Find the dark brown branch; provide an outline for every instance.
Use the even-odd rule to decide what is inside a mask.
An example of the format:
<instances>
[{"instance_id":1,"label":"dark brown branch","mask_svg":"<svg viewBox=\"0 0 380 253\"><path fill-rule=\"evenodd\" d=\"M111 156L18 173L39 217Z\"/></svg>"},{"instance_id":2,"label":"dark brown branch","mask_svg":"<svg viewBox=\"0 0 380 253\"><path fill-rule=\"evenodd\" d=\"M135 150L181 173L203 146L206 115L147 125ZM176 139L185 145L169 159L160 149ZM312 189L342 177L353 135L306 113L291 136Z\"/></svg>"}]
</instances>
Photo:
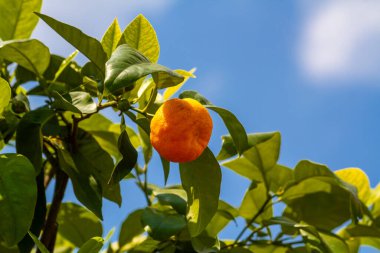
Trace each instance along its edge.
<instances>
[{"instance_id":1,"label":"dark brown branch","mask_svg":"<svg viewBox=\"0 0 380 253\"><path fill-rule=\"evenodd\" d=\"M68 180L68 176L62 171L58 170L56 174L56 183L55 187L53 200L50 208L43 233L41 238L41 242L45 245L50 252L54 252L54 247L56 235L58 227L56 221L58 214L64 195Z\"/></svg>"}]
</instances>

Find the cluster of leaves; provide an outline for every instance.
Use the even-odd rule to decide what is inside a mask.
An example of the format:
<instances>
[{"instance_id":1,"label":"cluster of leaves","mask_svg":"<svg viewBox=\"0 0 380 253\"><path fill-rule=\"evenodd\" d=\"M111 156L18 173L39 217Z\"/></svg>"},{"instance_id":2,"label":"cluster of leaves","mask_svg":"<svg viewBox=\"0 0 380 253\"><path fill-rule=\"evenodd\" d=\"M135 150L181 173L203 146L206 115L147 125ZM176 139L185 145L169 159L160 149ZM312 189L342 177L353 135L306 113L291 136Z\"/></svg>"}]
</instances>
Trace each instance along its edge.
<instances>
[{"instance_id":1,"label":"cluster of leaves","mask_svg":"<svg viewBox=\"0 0 380 253\"><path fill-rule=\"evenodd\" d=\"M208 149L194 162L179 164L181 184L161 187L147 183L147 173L152 154L152 147L149 140L149 121L159 106L175 94L193 74L194 70L172 70L157 63L159 56L159 44L154 29L144 16L138 15L122 32L116 18L99 42L76 28L39 13L41 0L0 0L0 13L4 19L0 25L0 140L0 147L15 145L17 154L0 154L0 252L30 252L36 244L40 252L72 252L79 248L79 253L98 252L108 243L107 252L259 252L358 252L361 243L380 248L380 185L373 190L365 173L358 168L348 168L333 172L326 166L309 161L300 161L293 170L278 163L281 139L279 132L248 134L235 116L227 110L216 106L195 91L184 91L178 97L196 99L221 117L230 135L222 136L223 144L217 157ZM121 225L118 242L109 242L113 230L103 239L102 216L102 199L107 199L121 205L120 182L134 179L146 197L147 207L131 212ZM78 50L66 58L52 54L41 41L29 38L39 17ZM219 198L222 176L221 167L232 170L251 182L239 207L234 207ZM221 230L241 216L247 223L233 240L217 238ZM61 202L69 179L76 197L82 205ZM111 107L120 117L120 124L114 123L98 112ZM44 106L31 110L28 101L31 96L39 96L46 99ZM45 190L53 178L55 183L53 202L47 206ZM82 67L73 60L79 51L90 61ZM274 216L273 207L277 202L285 205L281 216ZM170 163L161 157L166 182L170 172ZM32 82L35 86L27 90L22 86ZM138 155L144 156L143 165L137 162ZM134 126L126 125L126 116Z\"/></svg>"}]
</instances>

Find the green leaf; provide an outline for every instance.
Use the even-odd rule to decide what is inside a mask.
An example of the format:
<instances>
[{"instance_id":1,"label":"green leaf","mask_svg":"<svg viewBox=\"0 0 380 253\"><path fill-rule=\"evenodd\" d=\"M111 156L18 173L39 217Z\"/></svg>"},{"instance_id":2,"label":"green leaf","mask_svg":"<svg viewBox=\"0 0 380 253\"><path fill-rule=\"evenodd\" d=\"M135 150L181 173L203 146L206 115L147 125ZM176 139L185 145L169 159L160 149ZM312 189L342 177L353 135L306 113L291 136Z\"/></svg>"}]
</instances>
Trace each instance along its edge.
<instances>
[{"instance_id":1,"label":"green leaf","mask_svg":"<svg viewBox=\"0 0 380 253\"><path fill-rule=\"evenodd\" d=\"M124 87L127 91L133 89L136 81L145 76L152 74L155 82L158 88L165 88L176 85L182 82L184 79L181 75L161 65L149 62L149 60L139 52L125 44L124 45L118 46L106 64L106 69L105 86L111 93Z\"/></svg>"},{"instance_id":2,"label":"green leaf","mask_svg":"<svg viewBox=\"0 0 380 253\"><path fill-rule=\"evenodd\" d=\"M220 167L213 154L207 147L202 155L192 162L180 163L180 173L183 189L187 192L188 202L188 210L187 214L189 233L194 237L200 234L210 222L212 218L215 214L218 208L221 179L221 172Z\"/></svg>"},{"instance_id":3,"label":"green leaf","mask_svg":"<svg viewBox=\"0 0 380 253\"><path fill-rule=\"evenodd\" d=\"M80 122L79 127L87 132L92 135L92 136L98 143L101 147L111 155L119 159L120 155L118 148L118 139L120 135L120 128L119 124L115 124L110 120L104 116L99 113L93 115L89 118ZM132 128L126 126L126 130L134 147L136 148L140 147L139 138Z\"/></svg>"},{"instance_id":4,"label":"green leaf","mask_svg":"<svg viewBox=\"0 0 380 253\"><path fill-rule=\"evenodd\" d=\"M234 171L239 174L252 180L263 180L270 188L269 178L273 177L274 173L279 170L277 163L279 157L281 138L280 134L277 132L272 133L262 133L250 135L250 144L251 148L245 151L242 156L226 162L222 163L222 165ZM230 143L230 137L226 136L225 140ZM284 172L287 174L289 172Z\"/></svg>"},{"instance_id":5,"label":"green leaf","mask_svg":"<svg viewBox=\"0 0 380 253\"><path fill-rule=\"evenodd\" d=\"M272 133L265 133L253 135L256 139L253 146L248 151L244 152L244 156L259 168L263 173L265 175L270 172L277 163L279 158L281 142L281 136L279 132L274 132Z\"/></svg>"},{"instance_id":6,"label":"green leaf","mask_svg":"<svg viewBox=\"0 0 380 253\"><path fill-rule=\"evenodd\" d=\"M91 211L98 217L102 220L102 212L101 210L102 206L102 202L101 187L96 181L93 176L80 172L76 166L73 159L68 151L62 147L57 147L57 155L60 167L70 178L72 182L75 195L80 202Z\"/></svg>"},{"instance_id":7,"label":"green leaf","mask_svg":"<svg viewBox=\"0 0 380 253\"><path fill-rule=\"evenodd\" d=\"M294 171L295 182L288 185L285 194L287 194L287 191L293 187L300 187L296 185L299 184L306 180L313 179L320 182L331 185L334 190L337 186L348 194L347 199L350 203L349 210L351 210L352 218L356 223L356 219L361 217L364 210L364 206L360 201L358 195L357 190L354 186L339 179L333 172L329 170L326 166L308 161L300 161L297 165ZM302 191L298 191L302 193Z\"/></svg>"},{"instance_id":8,"label":"green leaf","mask_svg":"<svg viewBox=\"0 0 380 253\"><path fill-rule=\"evenodd\" d=\"M341 252L344 253L349 252L349 248L348 246L343 239L332 233L328 232L329 233L324 233L320 232L319 234L321 238L326 245L332 253L337 253Z\"/></svg>"},{"instance_id":9,"label":"green leaf","mask_svg":"<svg viewBox=\"0 0 380 253\"><path fill-rule=\"evenodd\" d=\"M1 78L0 79L0 118L2 118L2 113L5 107L8 105L11 98L11 91L9 83L5 80Z\"/></svg>"},{"instance_id":10,"label":"green leaf","mask_svg":"<svg viewBox=\"0 0 380 253\"><path fill-rule=\"evenodd\" d=\"M77 142L77 152L73 153L72 157L79 172L83 175L91 175L94 177L101 187L103 195L108 199L116 203L120 206L122 201L120 193L120 186L118 183L112 184L108 184L109 180L111 177L114 166L113 160L109 154L102 149L92 136L87 133L83 131L78 131Z\"/></svg>"},{"instance_id":11,"label":"green leaf","mask_svg":"<svg viewBox=\"0 0 380 253\"><path fill-rule=\"evenodd\" d=\"M166 186L167 182L170 172L170 161L168 161L163 157L160 155L160 158L162 165L164 173L164 183Z\"/></svg>"},{"instance_id":12,"label":"green leaf","mask_svg":"<svg viewBox=\"0 0 380 253\"><path fill-rule=\"evenodd\" d=\"M295 179L296 181L300 181L304 180L308 178L317 177L329 177L335 179L336 177L333 172L329 170L327 166L320 164L319 164L305 160L299 162L295 168L294 173Z\"/></svg>"},{"instance_id":13,"label":"green leaf","mask_svg":"<svg viewBox=\"0 0 380 253\"><path fill-rule=\"evenodd\" d=\"M179 96L180 99L189 98L191 98L198 101L199 102L204 105L212 105L212 103L206 98L202 95L196 91L192 90L184 90Z\"/></svg>"},{"instance_id":14,"label":"green leaf","mask_svg":"<svg viewBox=\"0 0 380 253\"><path fill-rule=\"evenodd\" d=\"M287 253L289 249L288 247L282 246L272 245L268 245L262 244L264 245L256 244L258 245L253 245L249 247L252 252L257 253Z\"/></svg>"},{"instance_id":15,"label":"green leaf","mask_svg":"<svg viewBox=\"0 0 380 253\"><path fill-rule=\"evenodd\" d=\"M237 210L232 206L225 202L221 200L219 200L218 209L216 213L210 222L207 226L205 231L206 231L209 236L216 237L220 231L224 230L223 229L230 221L235 219L239 214L238 210Z\"/></svg>"},{"instance_id":16,"label":"green leaf","mask_svg":"<svg viewBox=\"0 0 380 253\"><path fill-rule=\"evenodd\" d=\"M90 239L85 243L83 245L79 250L78 253L96 253L100 251L103 246L104 242L104 239L100 237L94 237Z\"/></svg>"},{"instance_id":17,"label":"green leaf","mask_svg":"<svg viewBox=\"0 0 380 253\"><path fill-rule=\"evenodd\" d=\"M144 117L138 117L134 114L129 111L125 112L125 114L134 122L135 122L138 127L139 136L139 142L141 145L144 157L144 160L146 164L148 164L152 156L152 145L151 145L149 136L150 134L150 123L148 119Z\"/></svg>"},{"instance_id":18,"label":"green leaf","mask_svg":"<svg viewBox=\"0 0 380 253\"><path fill-rule=\"evenodd\" d=\"M289 168L285 166L277 164L275 166L266 173L266 178L269 185L270 190L275 193L277 194L281 194L289 183L291 183L294 179L293 172L294 171Z\"/></svg>"},{"instance_id":19,"label":"green leaf","mask_svg":"<svg viewBox=\"0 0 380 253\"><path fill-rule=\"evenodd\" d=\"M187 198L186 193L184 190L180 189L155 189L153 192L154 195L158 200L161 205L169 205L180 214L186 215L187 209Z\"/></svg>"},{"instance_id":20,"label":"green leaf","mask_svg":"<svg viewBox=\"0 0 380 253\"><path fill-rule=\"evenodd\" d=\"M103 231L102 225L99 219L92 213L83 207L78 205L74 203L62 203L57 217L58 229L59 234L64 238L77 247L81 247L87 241L93 237L97 236L101 236Z\"/></svg>"},{"instance_id":21,"label":"green leaf","mask_svg":"<svg viewBox=\"0 0 380 253\"><path fill-rule=\"evenodd\" d=\"M54 54L50 56L50 62L48 67L44 73L44 78L47 80L51 80L53 82L48 82L49 86L49 91L55 90L53 86L59 83L64 83L64 88L65 86L64 93L68 92L73 89L77 88L83 82L81 74L79 70L81 68L71 59L75 54L76 50L72 55L67 58L66 59L60 56ZM62 93L64 92L59 92Z\"/></svg>"},{"instance_id":22,"label":"green leaf","mask_svg":"<svg viewBox=\"0 0 380 253\"><path fill-rule=\"evenodd\" d=\"M368 203L370 199L371 195L371 191L370 184L368 177L365 172L358 168L346 168L341 170L335 171L335 174L342 180L356 187L358 194L359 199L364 203Z\"/></svg>"},{"instance_id":23,"label":"green leaf","mask_svg":"<svg viewBox=\"0 0 380 253\"><path fill-rule=\"evenodd\" d=\"M43 170L39 174L36 179L37 187L37 199L36 204L34 210L34 214L31 225L28 231L34 234L39 235L45 223L47 210L46 205L46 196L44 183L44 179L45 175ZM35 244L32 239L29 235L25 235L23 239L18 243L18 247L21 252L30 252L34 245Z\"/></svg>"},{"instance_id":24,"label":"green leaf","mask_svg":"<svg viewBox=\"0 0 380 253\"><path fill-rule=\"evenodd\" d=\"M206 106L207 108L212 110L219 114L227 128L233 140L235 146L239 154L241 154L250 147L248 145L247 135L245 130L243 126L240 122L236 117L236 116L227 110L219 107L208 105L210 106Z\"/></svg>"},{"instance_id":25,"label":"green leaf","mask_svg":"<svg viewBox=\"0 0 380 253\"><path fill-rule=\"evenodd\" d=\"M220 243L217 237L216 236L212 236L208 235L205 231L199 235L190 239L193 247L196 252L201 253L219 252L220 248Z\"/></svg>"},{"instance_id":26,"label":"green leaf","mask_svg":"<svg viewBox=\"0 0 380 253\"><path fill-rule=\"evenodd\" d=\"M169 87L164 91L163 96L164 101L168 100L187 82L190 77L195 79L195 75L193 74L196 70L196 68L194 68L189 71L182 70L180 69L174 71L184 76L184 80L182 82L175 86Z\"/></svg>"},{"instance_id":27,"label":"green leaf","mask_svg":"<svg viewBox=\"0 0 380 253\"><path fill-rule=\"evenodd\" d=\"M32 164L24 156L16 154L0 154L0 215L2 220L0 223L0 237L2 241L4 241L6 246L12 246L18 243L25 235L28 231L31 225L37 198L37 188L35 178L35 171Z\"/></svg>"},{"instance_id":28,"label":"green leaf","mask_svg":"<svg viewBox=\"0 0 380 253\"><path fill-rule=\"evenodd\" d=\"M247 135L249 149L250 148L261 143L272 141L278 141L276 137L281 137L279 132L267 132L265 133L253 133ZM232 138L230 135L224 135L226 136L222 136L222 147L218 155L218 160L224 160L232 157L238 154L238 151L237 151ZM278 155L279 151L280 150L276 150L276 154ZM275 138L272 140L270 139ZM275 147L274 143L273 144Z\"/></svg>"},{"instance_id":29,"label":"green leaf","mask_svg":"<svg viewBox=\"0 0 380 253\"><path fill-rule=\"evenodd\" d=\"M8 41L0 42L0 59L2 58L7 60L11 62L15 62L30 71L34 72L36 75L41 76L48 67L50 59L50 53L49 48L39 41L35 39L30 39L28 40L20 40Z\"/></svg>"},{"instance_id":30,"label":"green leaf","mask_svg":"<svg viewBox=\"0 0 380 253\"><path fill-rule=\"evenodd\" d=\"M350 194L346 191L337 186L331 185L330 192L318 192L312 193L293 199L284 199L284 201L288 207L284 210L284 215L298 221L302 221L321 229L330 230L339 226L348 220L352 217L350 209L351 209L351 205ZM321 181L315 181L313 182L307 182L303 188L299 188L300 195L305 194L301 191L309 187L313 188L321 184ZM309 204L313 202L313 206Z\"/></svg>"},{"instance_id":31,"label":"green leaf","mask_svg":"<svg viewBox=\"0 0 380 253\"><path fill-rule=\"evenodd\" d=\"M373 226L368 226L357 224L357 225L350 227L349 227L345 229L351 237L375 237L380 238L380 228Z\"/></svg>"},{"instance_id":32,"label":"green leaf","mask_svg":"<svg viewBox=\"0 0 380 253\"><path fill-rule=\"evenodd\" d=\"M120 248L129 243L137 236L143 233L144 232L144 228L141 222L141 215L143 211L142 209L138 209L128 215L128 216L124 221L121 226L119 237L118 239L119 247Z\"/></svg>"},{"instance_id":33,"label":"green leaf","mask_svg":"<svg viewBox=\"0 0 380 253\"><path fill-rule=\"evenodd\" d=\"M20 253L20 250L15 246L11 247L7 247L2 244L1 242L0 244L0 252L5 253Z\"/></svg>"},{"instance_id":34,"label":"green leaf","mask_svg":"<svg viewBox=\"0 0 380 253\"><path fill-rule=\"evenodd\" d=\"M60 253L72 253L75 247L75 246L70 243L70 242L65 239L58 233L57 236L54 249L56 250L53 252Z\"/></svg>"},{"instance_id":35,"label":"green leaf","mask_svg":"<svg viewBox=\"0 0 380 253\"><path fill-rule=\"evenodd\" d=\"M57 109L72 111L72 112L76 113L91 114L97 112L97 107L90 94L86 92L76 91L72 92L69 92L67 95L63 96L61 95L57 92L53 92L52 95L54 98L53 106Z\"/></svg>"},{"instance_id":36,"label":"green leaf","mask_svg":"<svg viewBox=\"0 0 380 253\"><path fill-rule=\"evenodd\" d=\"M121 31L117 18L115 18L112 23L108 28L102 38L101 43L105 52L106 52L108 58L110 58L110 57L112 53L116 48L119 41L122 35Z\"/></svg>"},{"instance_id":37,"label":"green leaf","mask_svg":"<svg viewBox=\"0 0 380 253\"><path fill-rule=\"evenodd\" d=\"M154 240L150 238L148 238L142 242L135 247L128 251L130 253L151 253L155 251L158 247L161 242L159 241Z\"/></svg>"},{"instance_id":38,"label":"green leaf","mask_svg":"<svg viewBox=\"0 0 380 253\"><path fill-rule=\"evenodd\" d=\"M257 179L262 177L262 175L260 169L254 164L245 157L241 156L229 161L222 163L222 166L226 167L232 170L240 175L245 177L251 180L257 180Z\"/></svg>"},{"instance_id":39,"label":"green leaf","mask_svg":"<svg viewBox=\"0 0 380 253\"><path fill-rule=\"evenodd\" d=\"M118 140L118 146L119 150L123 157L121 161L116 165L111 175L110 182L113 183L119 183L123 178L129 174L136 164L137 162L138 153L132 144L128 135L127 131L123 130Z\"/></svg>"},{"instance_id":40,"label":"green leaf","mask_svg":"<svg viewBox=\"0 0 380 253\"><path fill-rule=\"evenodd\" d=\"M29 38L38 22L38 18L32 12L41 10L42 0L14 0L10 1L2 0L0 2L0 16L2 17L2 21L0 24L0 39L3 40L20 39L24 39Z\"/></svg>"},{"instance_id":41,"label":"green leaf","mask_svg":"<svg viewBox=\"0 0 380 253\"><path fill-rule=\"evenodd\" d=\"M141 216L141 221L144 226L146 230L153 239L158 240L162 240L160 241L166 240L172 236L177 234L181 231L186 227L186 221L184 216L176 214L171 214L159 211L155 209L151 208L145 208Z\"/></svg>"},{"instance_id":42,"label":"green leaf","mask_svg":"<svg viewBox=\"0 0 380 253\"><path fill-rule=\"evenodd\" d=\"M46 15L40 13L36 13L37 17L38 16L55 31L63 38L82 53L90 60L94 63L101 72L104 73L105 69L104 65L107 60L107 56L103 49L101 43L97 40L85 34L79 29L56 20Z\"/></svg>"},{"instance_id":43,"label":"green leaf","mask_svg":"<svg viewBox=\"0 0 380 253\"><path fill-rule=\"evenodd\" d=\"M239 214L246 219L250 220L259 212L262 207L267 201L268 197L269 197L267 193L268 189L266 188L265 184L261 182L257 184L257 182L253 182L251 186L247 191L240 206L239 210ZM271 203L269 203L262 213L257 217L256 222L259 223L266 219L270 219L273 214Z\"/></svg>"},{"instance_id":44,"label":"green leaf","mask_svg":"<svg viewBox=\"0 0 380 253\"><path fill-rule=\"evenodd\" d=\"M127 43L131 47L139 51L152 62L156 63L158 61L160 50L159 43L157 38L156 33L153 27L147 19L141 14L139 14L126 28L123 32L122 36L120 40L119 45Z\"/></svg>"},{"instance_id":45,"label":"green leaf","mask_svg":"<svg viewBox=\"0 0 380 253\"><path fill-rule=\"evenodd\" d=\"M79 51L77 50L76 50L65 59L62 62L54 76L53 82L57 81L60 76L63 72L75 58L77 55Z\"/></svg>"},{"instance_id":46,"label":"green leaf","mask_svg":"<svg viewBox=\"0 0 380 253\"><path fill-rule=\"evenodd\" d=\"M18 94L12 98L11 102L12 106L11 108L14 113L18 114L25 113L30 111L30 104L28 99L27 96L22 93L20 93Z\"/></svg>"},{"instance_id":47,"label":"green leaf","mask_svg":"<svg viewBox=\"0 0 380 253\"><path fill-rule=\"evenodd\" d=\"M373 247L377 249L380 249L380 240L379 238L369 237L363 237L361 238L360 239L360 243L363 245L367 245Z\"/></svg>"},{"instance_id":48,"label":"green leaf","mask_svg":"<svg viewBox=\"0 0 380 253\"><path fill-rule=\"evenodd\" d=\"M17 128L16 141L16 147L17 153L24 155L31 161L34 166L37 176L41 170L42 164L42 126L55 116L54 111L47 109L39 109L30 112L24 115L24 116L20 121Z\"/></svg>"},{"instance_id":49,"label":"green leaf","mask_svg":"<svg viewBox=\"0 0 380 253\"><path fill-rule=\"evenodd\" d=\"M49 251L48 251L43 243L39 241L39 240L33 233L29 232L28 231L29 236L30 236L37 246L37 247L41 253L49 253Z\"/></svg>"},{"instance_id":50,"label":"green leaf","mask_svg":"<svg viewBox=\"0 0 380 253\"><path fill-rule=\"evenodd\" d=\"M237 155L237 151L234 144L232 139L230 135L225 135L221 137L222 139L222 145L221 149L216 157L218 161L225 160L234 156Z\"/></svg>"}]
</instances>

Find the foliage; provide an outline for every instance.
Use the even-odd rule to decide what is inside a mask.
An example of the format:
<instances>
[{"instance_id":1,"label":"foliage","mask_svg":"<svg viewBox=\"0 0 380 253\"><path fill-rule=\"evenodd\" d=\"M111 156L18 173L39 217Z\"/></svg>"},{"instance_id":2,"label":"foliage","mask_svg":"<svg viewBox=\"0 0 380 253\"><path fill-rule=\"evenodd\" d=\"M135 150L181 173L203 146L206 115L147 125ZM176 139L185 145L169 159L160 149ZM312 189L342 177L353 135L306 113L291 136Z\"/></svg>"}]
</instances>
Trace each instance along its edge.
<instances>
[{"instance_id":1,"label":"foliage","mask_svg":"<svg viewBox=\"0 0 380 253\"><path fill-rule=\"evenodd\" d=\"M380 185L371 190L369 180L364 172L357 168L348 168L333 172L327 166L310 161L301 161L292 169L278 163L282 136L277 132L247 134L243 126L232 112L216 106L196 91L183 91L178 98L190 97L197 100L222 119L229 134L222 137L222 147L216 157L208 147L197 160L179 164L181 180L180 185L160 186L149 184L147 174L153 150L149 140L151 119L158 107L176 93L193 76L194 70L172 70L157 63L160 49L155 30L143 15L139 15L122 31L116 18L112 23L100 41L87 35L78 29L38 12L41 7L41 0L0 0L0 12L3 19L0 25L0 147L15 145L18 154L0 154L0 252L29 252L36 246L40 252L98 252L106 246L105 252L258 252L357 252L362 243L380 249ZM112 232L103 240L102 215L103 198L122 205L120 186L127 179L134 180L145 195L148 207L131 212L123 222L116 242L109 242ZM78 50L65 58L54 54L39 40L29 38L39 18ZM239 207L234 207L219 198L222 178L222 169L229 169L251 182ZM234 239L219 238L219 234L229 223L240 217L246 222ZM76 197L82 205L61 202L69 179L72 183ZM120 117L120 123L113 123L99 112L106 108L113 108ZM44 106L30 110L29 98L36 95L41 96L47 101ZM55 182L53 202L47 205L45 190L51 182ZM89 59L83 67L73 61L78 51ZM170 163L161 158L166 182L170 171ZM284 206L281 216L275 216L273 210L277 202ZM35 86L26 91L22 85L31 82Z\"/></svg>"}]
</instances>

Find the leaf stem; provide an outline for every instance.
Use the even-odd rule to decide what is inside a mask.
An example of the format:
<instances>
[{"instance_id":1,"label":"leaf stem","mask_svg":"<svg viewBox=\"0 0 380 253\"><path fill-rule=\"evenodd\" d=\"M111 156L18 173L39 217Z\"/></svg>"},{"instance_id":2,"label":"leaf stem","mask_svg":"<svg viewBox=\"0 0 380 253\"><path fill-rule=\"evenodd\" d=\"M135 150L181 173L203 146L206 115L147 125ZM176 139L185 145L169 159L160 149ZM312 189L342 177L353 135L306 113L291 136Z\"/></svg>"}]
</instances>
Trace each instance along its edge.
<instances>
[{"instance_id":1,"label":"leaf stem","mask_svg":"<svg viewBox=\"0 0 380 253\"><path fill-rule=\"evenodd\" d=\"M144 111L137 108L131 106L130 109L134 111L143 115L148 118L151 118L155 115L145 112Z\"/></svg>"}]
</instances>

